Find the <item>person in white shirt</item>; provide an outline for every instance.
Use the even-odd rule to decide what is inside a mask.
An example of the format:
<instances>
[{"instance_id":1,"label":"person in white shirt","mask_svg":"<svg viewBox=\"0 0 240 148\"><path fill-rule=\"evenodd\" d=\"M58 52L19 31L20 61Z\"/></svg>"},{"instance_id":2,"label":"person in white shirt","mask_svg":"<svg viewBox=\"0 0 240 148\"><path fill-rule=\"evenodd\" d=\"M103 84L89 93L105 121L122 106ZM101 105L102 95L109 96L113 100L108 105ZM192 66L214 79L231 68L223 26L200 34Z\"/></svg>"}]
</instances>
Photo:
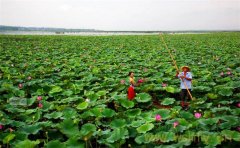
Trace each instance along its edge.
<instances>
[{"instance_id":1,"label":"person in white shirt","mask_svg":"<svg viewBox=\"0 0 240 148\"><path fill-rule=\"evenodd\" d=\"M180 74L178 71L176 76L181 80L180 86L181 90L180 97L182 101L181 104L183 108L183 109L187 110L188 108L188 107L187 103L185 103L187 99L190 99L190 95L188 93L187 88L191 94L192 86L192 75L190 71L190 68L188 66L184 66L180 69L182 69L182 71ZM186 84L186 86L184 85ZM185 81L185 84L184 83Z\"/></svg>"}]
</instances>

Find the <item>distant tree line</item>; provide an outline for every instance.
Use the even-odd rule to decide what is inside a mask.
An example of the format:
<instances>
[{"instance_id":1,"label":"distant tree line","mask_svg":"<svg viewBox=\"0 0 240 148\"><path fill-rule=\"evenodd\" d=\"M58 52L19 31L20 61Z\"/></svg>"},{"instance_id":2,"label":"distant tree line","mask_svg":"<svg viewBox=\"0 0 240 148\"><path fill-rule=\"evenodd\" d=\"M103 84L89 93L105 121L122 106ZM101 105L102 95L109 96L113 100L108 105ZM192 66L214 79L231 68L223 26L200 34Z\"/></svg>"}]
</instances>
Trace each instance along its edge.
<instances>
[{"instance_id":1,"label":"distant tree line","mask_svg":"<svg viewBox=\"0 0 240 148\"><path fill-rule=\"evenodd\" d=\"M26 27L12 26L8 26L0 25L0 31L3 31L1 32L6 31L38 31L53 32L95 32L99 30L91 29L72 29L60 28L56 28L40 27Z\"/></svg>"}]
</instances>

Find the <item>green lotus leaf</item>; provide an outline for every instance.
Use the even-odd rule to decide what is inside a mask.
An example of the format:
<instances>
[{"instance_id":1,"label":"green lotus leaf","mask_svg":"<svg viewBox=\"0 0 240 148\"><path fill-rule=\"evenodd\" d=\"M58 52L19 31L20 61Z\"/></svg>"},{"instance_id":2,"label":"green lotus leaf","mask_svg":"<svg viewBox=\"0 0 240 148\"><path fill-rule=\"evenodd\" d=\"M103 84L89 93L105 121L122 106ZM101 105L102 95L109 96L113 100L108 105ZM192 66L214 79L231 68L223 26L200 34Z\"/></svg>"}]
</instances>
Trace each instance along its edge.
<instances>
[{"instance_id":1,"label":"green lotus leaf","mask_svg":"<svg viewBox=\"0 0 240 148\"><path fill-rule=\"evenodd\" d=\"M147 123L137 128L137 132L140 133L145 133L149 131L154 128L154 125L151 123Z\"/></svg>"},{"instance_id":2,"label":"green lotus leaf","mask_svg":"<svg viewBox=\"0 0 240 148\"><path fill-rule=\"evenodd\" d=\"M135 96L136 101L141 103L146 102L152 101L151 100L152 98L149 94L145 93L141 93L137 94L136 98Z\"/></svg>"},{"instance_id":3,"label":"green lotus leaf","mask_svg":"<svg viewBox=\"0 0 240 148\"><path fill-rule=\"evenodd\" d=\"M96 67L95 66L92 70L93 75L94 74L98 74L100 71L100 69Z\"/></svg>"},{"instance_id":4,"label":"green lotus leaf","mask_svg":"<svg viewBox=\"0 0 240 148\"><path fill-rule=\"evenodd\" d=\"M76 136L79 132L78 125L76 125L72 119L65 119L64 121L58 124L58 127L60 131L68 137Z\"/></svg>"},{"instance_id":5,"label":"green lotus leaf","mask_svg":"<svg viewBox=\"0 0 240 148\"><path fill-rule=\"evenodd\" d=\"M232 115L239 116L240 114L240 108L236 108L238 109L231 109L232 113Z\"/></svg>"},{"instance_id":6,"label":"green lotus leaf","mask_svg":"<svg viewBox=\"0 0 240 148\"><path fill-rule=\"evenodd\" d=\"M100 90L102 91L98 91L97 94L99 96L105 96L107 92L106 90Z\"/></svg>"},{"instance_id":7,"label":"green lotus leaf","mask_svg":"<svg viewBox=\"0 0 240 148\"><path fill-rule=\"evenodd\" d=\"M102 116L105 117L112 117L117 113L115 111L111 109L105 108L102 112Z\"/></svg>"},{"instance_id":8,"label":"green lotus leaf","mask_svg":"<svg viewBox=\"0 0 240 148\"><path fill-rule=\"evenodd\" d=\"M204 126L211 125L218 123L219 119L220 118L211 118L207 119L199 119L198 122Z\"/></svg>"},{"instance_id":9,"label":"green lotus leaf","mask_svg":"<svg viewBox=\"0 0 240 148\"><path fill-rule=\"evenodd\" d=\"M126 111L126 115L129 117L136 117L136 116L141 114L141 109L136 108L138 109L134 109L128 110Z\"/></svg>"},{"instance_id":10,"label":"green lotus leaf","mask_svg":"<svg viewBox=\"0 0 240 148\"><path fill-rule=\"evenodd\" d=\"M33 141L31 141L28 139L25 140L20 142L15 145L16 148L24 148L22 147L29 148L33 148L39 144L41 142L39 140Z\"/></svg>"},{"instance_id":11,"label":"green lotus leaf","mask_svg":"<svg viewBox=\"0 0 240 148\"><path fill-rule=\"evenodd\" d=\"M42 110L47 111L51 109L52 107L53 109L54 104L49 103L51 102L46 101L42 101L43 106L42 109Z\"/></svg>"},{"instance_id":12,"label":"green lotus leaf","mask_svg":"<svg viewBox=\"0 0 240 148\"><path fill-rule=\"evenodd\" d=\"M176 139L175 134L172 132L160 132L156 134L156 137L160 138L157 140L160 140L164 142L168 142L173 141Z\"/></svg>"},{"instance_id":13,"label":"green lotus leaf","mask_svg":"<svg viewBox=\"0 0 240 148\"><path fill-rule=\"evenodd\" d=\"M58 93L62 91L62 88L59 86L53 86L51 90L49 92L50 95L52 95L56 93Z\"/></svg>"},{"instance_id":14,"label":"green lotus leaf","mask_svg":"<svg viewBox=\"0 0 240 148\"><path fill-rule=\"evenodd\" d=\"M90 123L88 123L84 124L81 128L80 133L82 136L86 136L91 133L96 131L96 126L95 125Z\"/></svg>"},{"instance_id":15,"label":"green lotus leaf","mask_svg":"<svg viewBox=\"0 0 240 148\"><path fill-rule=\"evenodd\" d=\"M175 99L173 98L164 98L164 100L160 103L163 105L169 105L174 103L175 101Z\"/></svg>"},{"instance_id":16,"label":"green lotus leaf","mask_svg":"<svg viewBox=\"0 0 240 148\"><path fill-rule=\"evenodd\" d=\"M88 99L89 98L91 102L93 102L98 101L96 100L100 97L96 94L90 94L92 95L88 95Z\"/></svg>"},{"instance_id":17,"label":"green lotus leaf","mask_svg":"<svg viewBox=\"0 0 240 148\"><path fill-rule=\"evenodd\" d=\"M233 87L234 88L240 88L240 81L231 81L229 86Z\"/></svg>"},{"instance_id":18,"label":"green lotus leaf","mask_svg":"<svg viewBox=\"0 0 240 148\"><path fill-rule=\"evenodd\" d=\"M85 147L85 143L83 142L81 142L77 139L79 138L73 137L69 138L65 143L65 144L67 148L74 148Z\"/></svg>"},{"instance_id":19,"label":"green lotus leaf","mask_svg":"<svg viewBox=\"0 0 240 148\"><path fill-rule=\"evenodd\" d=\"M27 105L29 106L34 105L32 104L36 101L36 97L32 97L34 98L27 99Z\"/></svg>"},{"instance_id":20,"label":"green lotus leaf","mask_svg":"<svg viewBox=\"0 0 240 148\"><path fill-rule=\"evenodd\" d=\"M86 109L88 106L88 102L85 101L85 102L80 103L77 107L77 109L82 110Z\"/></svg>"},{"instance_id":21,"label":"green lotus leaf","mask_svg":"<svg viewBox=\"0 0 240 148\"><path fill-rule=\"evenodd\" d=\"M68 107L64 109L63 112L63 117L67 119L70 118L75 118L77 115L77 111L73 108Z\"/></svg>"},{"instance_id":22,"label":"green lotus leaf","mask_svg":"<svg viewBox=\"0 0 240 148\"><path fill-rule=\"evenodd\" d=\"M63 142L62 144L59 140L51 140L53 141L49 141L46 145L47 148L57 148L55 147L60 148L66 148L66 146Z\"/></svg>"},{"instance_id":23,"label":"green lotus leaf","mask_svg":"<svg viewBox=\"0 0 240 148\"><path fill-rule=\"evenodd\" d=\"M168 86L164 89L168 92L171 93L175 93L176 89L174 87Z\"/></svg>"},{"instance_id":24,"label":"green lotus leaf","mask_svg":"<svg viewBox=\"0 0 240 148\"><path fill-rule=\"evenodd\" d=\"M143 134L139 136L138 135L135 139L135 141L137 144L141 144L146 142L145 137L145 135Z\"/></svg>"},{"instance_id":25,"label":"green lotus leaf","mask_svg":"<svg viewBox=\"0 0 240 148\"><path fill-rule=\"evenodd\" d=\"M209 93L207 95L208 98L213 99L217 99L218 97L218 95L217 94Z\"/></svg>"},{"instance_id":26,"label":"green lotus leaf","mask_svg":"<svg viewBox=\"0 0 240 148\"><path fill-rule=\"evenodd\" d=\"M134 107L134 102L132 101L130 101L126 99L120 99L119 101L122 106L128 109L129 108L130 108Z\"/></svg>"},{"instance_id":27,"label":"green lotus leaf","mask_svg":"<svg viewBox=\"0 0 240 148\"><path fill-rule=\"evenodd\" d=\"M66 103L64 104L77 101L81 98L77 97L69 97L65 99L62 99L58 102L64 103Z\"/></svg>"},{"instance_id":28,"label":"green lotus leaf","mask_svg":"<svg viewBox=\"0 0 240 148\"><path fill-rule=\"evenodd\" d=\"M17 106L27 106L28 104L28 99L24 98L16 97L11 97L11 99L10 97L8 101L10 105Z\"/></svg>"},{"instance_id":29,"label":"green lotus leaf","mask_svg":"<svg viewBox=\"0 0 240 148\"><path fill-rule=\"evenodd\" d=\"M104 109L99 107L96 107L94 108L90 110L89 110L91 115L93 116L100 117L102 116L102 113Z\"/></svg>"},{"instance_id":30,"label":"green lotus leaf","mask_svg":"<svg viewBox=\"0 0 240 148\"><path fill-rule=\"evenodd\" d=\"M127 99L126 94L121 94L119 95L113 94L112 98L117 101L118 100L122 100Z\"/></svg>"},{"instance_id":31,"label":"green lotus leaf","mask_svg":"<svg viewBox=\"0 0 240 148\"><path fill-rule=\"evenodd\" d=\"M140 115L146 123L155 121L155 116L152 114L155 114L151 111L147 112L140 113L142 114Z\"/></svg>"},{"instance_id":32,"label":"green lotus leaf","mask_svg":"<svg viewBox=\"0 0 240 148\"><path fill-rule=\"evenodd\" d=\"M16 135L11 133L9 134L5 137L4 136L3 143L6 144L10 142L10 141L14 139Z\"/></svg>"},{"instance_id":33,"label":"green lotus leaf","mask_svg":"<svg viewBox=\"0 0 240 148\"><path fill-rule=\"evenodd\" d=\"M116 128L113 130L114 131L110 133L110 138L109 136L106 140L108 141L106 142L113 143L121 139L125 139L125 138L128 134L128 130L124 128Z\"/></svg>"},{"instance_id":34,"label":"green lotus leaf","mask_svg":"<svg viewBox=\"0 0 240 148\"><path fill-rule=\"evenodd\" d=\"M138 120L136 121L132 121L131 126L134 127L138 127L144 123L146 121L142 120Z\"/></svg>"},{"instance_id":35,"label":"green lotus leaf","mask_svg":"<svg viewBox=\"0 0 240 148\"><path fill-rule=\"evenodd\" d=\"M67 96L71 96L73 93L73 91L69 90L67 90L63 92L62 95Z\"/></svg>"},{"instance_id":36,"label":"green lotus leaf","mask_svg":"<svg viewBox=\"0 0 240 148\"><path fill-rule=\"evenodd\" d=\"M38 124L34 124L36 125L25 125L25 126L21 128L21 131L28 134L37 134L39 131L40 130L43 128Z\"/></svg>"},{"instance_id":37,"label":"green lotus leaf","mask_svg":"<svg viewBox=\"0 0 240 148\"><path fill-rule=\"evenodd\" d=\"M220 119L226 122L221 123L219 126L221 129L231 129L229 128L237 126L239 121L238 117L230 115L224 115L226 116L221 116Z\"/></svg>"},{"instance_id":38,"label":"green lotus leaf","mask_svg":"<svg viewBox=\"0 0 240 148\"><path fill-rule=\"evenodd\" d=\"M214 113L217 112L226 111L230 111L232 110L228 107L215 107L210 110Z\"/></svg>"},{"instance_id":39,"label":"green lotus leaf","mask_svg":"<svg viewBox=\"0 0 240 148\"><path fill-rule=\"evenodd\" d=\"M25 122L17 121L13 120L15 121L12 121L11 125L13 126L20 127L24 126L26 123ZM1 123L1 122L0 121L0 123Z\"/></svg>"},{"instance_id":40,"label":"green lotus leaf","mask_svg":"<svg viewBox=\"0 0 240 148\"><path fill-rule=\"evenodd\" d=\"M180 116L185 119L193 119L194 117L195 116L191 113L186 111L180 111Z\"/></svg>"},{"instance_id":41,"label":"green lotus leaf","mask_svg":"<svg viewBox=\"0 0 240 148\"><path fill-rule=\"evenodd\" d=\"M121 128L126 126L126 120L124 119L117 119L113 120L110 124L112 129L113 128Z\"/></svg>"},{"instance_id":42,"label":"green lotus leaf","mask_svg":"<svg viewBox=\"0 0 240 148\"><path fill-rule=\"evenodd\" d=\"M218 94L222 96L231 96L233 93L233 88L231 87L223 87L219 89L218 90Z\"/></svg>"},{"instance_id":43,"label":"green lotus leaf","mask_svg":"<svg viewBox=\"0 0 240 148\"><path fill-rule=\"evenodd\" d=\"M226 139L231 140L238 141L239 143L240 139L240 133L236 131L227 130L223 130L222 132L221 130L221 135L223 135Z\"/></svg>"},{"instance_id":44,"label":"green lotus leaf","mask_svg":"<svg viewBox=\"0 0 240 148\"><path fill-rule=\"evenodd\" d=\"M211 87L205 86L195 86L194 89L194 91L203 92L208 92L212 90Z\"/></svg>"},{"instance_id":45,"label":"green lotus leaf","mask_svg":"<svg viewBox=\"0 0 240 148\"><path fill-rule=\"evenodd\" d=\"M71 85L70 89L71 87L71 92L72 90L74 94L76 94L80 93L83 89L84 85L80 84L71 84Z\"/></svg>"},{"instance_id":46,"label":"green lotus leaf","mask_svg":"<svg viewBox=\"0 0 240 148\"><path fill-rule=\"evenodd\" d=\"M61 112L53 112L49 114L45 114L44 116L45 118L52 119L52 118L55 119L62 117L63 113Z\"/></svg>"},{"instance_id":47,"label":"green lotus leaf","mask_svg":"<svg viewBox=\"0 0 240 148\"><path fill-rule=\"evenodd\" d=\"M208 135L201 135L201 140L202 140L204 144L211 146L216 146L220 144L221 144L222 138L222 137L217 134L212 134Z\"/></svg>"}]
</instances>

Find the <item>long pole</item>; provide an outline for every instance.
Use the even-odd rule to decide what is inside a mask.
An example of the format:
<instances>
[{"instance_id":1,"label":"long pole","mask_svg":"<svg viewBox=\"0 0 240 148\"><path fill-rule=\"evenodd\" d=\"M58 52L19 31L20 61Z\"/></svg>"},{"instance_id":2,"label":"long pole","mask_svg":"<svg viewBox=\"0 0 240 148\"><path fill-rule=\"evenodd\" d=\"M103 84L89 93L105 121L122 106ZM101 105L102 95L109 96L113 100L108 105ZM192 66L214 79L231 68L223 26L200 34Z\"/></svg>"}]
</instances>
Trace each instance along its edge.
<instances>
[{"instance_id":1,"label":"long pole","mask_svg":"<svg viewBox=\"0 0 240 148\"><path fill-rule=\"evenodd\" d=\"M171 50L170 50L165 42L163 37L161 33L160 36L165 46L165 47L168 51L170 56L177 71L178 73L179 71L179 69L177 65L176 60L174 60L174 58L172 54L171 55ZM187 91L192 101L193 99L191 93L189 90L189 89L185 81L184 80L183 78L182 80Z\"/></svg>"}]
</instances>

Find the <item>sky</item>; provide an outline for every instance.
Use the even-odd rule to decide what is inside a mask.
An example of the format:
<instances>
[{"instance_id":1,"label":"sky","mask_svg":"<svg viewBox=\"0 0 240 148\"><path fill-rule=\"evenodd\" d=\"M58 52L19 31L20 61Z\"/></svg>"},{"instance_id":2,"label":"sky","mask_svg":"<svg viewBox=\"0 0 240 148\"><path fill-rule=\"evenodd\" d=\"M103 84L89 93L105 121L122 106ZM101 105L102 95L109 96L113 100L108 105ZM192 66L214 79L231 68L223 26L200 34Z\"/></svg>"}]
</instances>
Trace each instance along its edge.
<instances>
[{"instance_id":1,"label":"sky","mask_svg":"<svg viewBox=\"0 0 240 148\"><path fill-rule=\"evenodd\" d=\"M130 31L151 31L184 30L240 30L240 0L0 0L0 25L20 26L31 27L51 27L64 28L87 29Z\"/></svg>"}]
</instances>

